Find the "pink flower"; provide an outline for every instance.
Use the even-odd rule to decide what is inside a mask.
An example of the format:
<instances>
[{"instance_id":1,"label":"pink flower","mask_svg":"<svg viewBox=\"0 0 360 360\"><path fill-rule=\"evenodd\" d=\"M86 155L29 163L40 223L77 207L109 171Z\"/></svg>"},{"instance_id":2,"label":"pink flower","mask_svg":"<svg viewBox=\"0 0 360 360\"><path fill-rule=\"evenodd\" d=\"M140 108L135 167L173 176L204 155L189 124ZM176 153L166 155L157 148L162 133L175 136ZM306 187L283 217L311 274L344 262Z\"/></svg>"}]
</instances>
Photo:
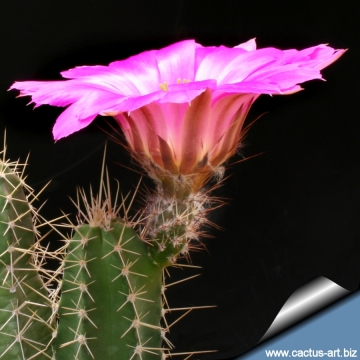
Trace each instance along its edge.
<instances>
[{"instance_id":1,"label":"pink flower","mask_svg":"<svg viewBox=\"0 0 360 360\"><path fill-rule=\"evenodd\" d=\"M47 104L58 106L68 106L57 120L53 130L54 138L59 139L83 128L92 122L97 115L114 116L122 128L129 146L135 156L155 179L165 182L180 176L191 179L189 187L196 192L211 174L218 171L226 160L235 153L242 135L241 131L246 116L252 104L260 94L289 94L301 90L299 83L314 79L322 79L320 70L337 60L346 50L336 50L326 45L320 45L302 50L281 50L274 48L256 49L256 42L252 39L233 48L224 47L204 47L193 40L182 41L159 50L148 51L121 61L117 61L105 66L82 66L60 73L66 81L27 81L14 83L10 88L20 90L20 96L32 96L32 101L36 106Z\"/></svg>"}]
</instances>

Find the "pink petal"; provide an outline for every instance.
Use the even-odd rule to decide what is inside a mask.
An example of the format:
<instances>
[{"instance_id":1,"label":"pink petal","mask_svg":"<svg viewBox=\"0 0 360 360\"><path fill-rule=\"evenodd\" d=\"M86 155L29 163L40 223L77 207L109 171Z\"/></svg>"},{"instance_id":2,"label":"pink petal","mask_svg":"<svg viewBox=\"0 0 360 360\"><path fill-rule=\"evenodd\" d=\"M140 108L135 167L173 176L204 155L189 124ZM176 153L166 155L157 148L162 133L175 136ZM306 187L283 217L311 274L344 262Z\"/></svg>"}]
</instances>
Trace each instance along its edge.
<instances>
[{"instance_id":1,"label":"pink petal","mask_svg":"<svg viewBox=\"0 0 360 360\"><path fill-rule=\"evenodd\" d=\"M160 101L162 103L166 102L181 103L188 103L192 101L196 97L202 93L208 88L216 88L216 80L206 80L204 81L199 81L190 83L180 84L175 84L169 85L168 90L165 95Z\"/></svg>"},{"instance_id":2,"label":"pink petal","mask_svg":"<svg viewBox=\"0 0 360 360\"><path fill-rule=\"evenodd\" d=\"M265 69L253 74L247 79L244 81L251 81L262 82L270 84L276 84L279 88L281 93L282 89L287 89L297 84L313 79L322 79L320 72L316 69L313 68L299 67L293 64L286 66L282 66Z\"/></svg>"},{"instance_id":3,"label":"pink petal","mask_svg":"<svg viewBox=\"0 0 360 360\"><path fill-rule=\"evenodd\" d=\"M244 122L253 102L256 100L259 95L247 94L237 94L235 95L227 96L215 103L212 112L212 119L213 123L217 119L220 131L215 131L212 141L213 141L211 156L211 160L212 166L217 167L229 159L229 157L235 154L239 143L243 135L242 130Z\"/></svg>"},{"instance_id":4,"label":"pink petal","mask_svg":"<svg viewBox=\"0 0 360 360\"><path fill-rule=\"evenodd\" d=\"M94 91L87 94L71 105L59 116L54 127L53 132L55 139L59 139L79 130L87 126L97 115L101 113L102 109L110 107L114 102L119 101L118 95L102 91Z\"/></svg>"},{"instance_id":5,"label":"pink petal","mask_svg":"<svg viewBox=\"0 0 360 360\"><path fill-rule=\"evenodd\" d=\"M87 126L93 121L97 114L95 114L86 118L79 118L76 106L78 104L74 104L69 106L58 118L53 128L53 136L55 140L59 140L59 139L67 136Z\"/></svg>"},{"instance_id":6,"label":"pink petal","mask_svg":"<svg viewBox=\"0 0 360 360\"><path fill-rule=\"evenodd\" d=\"M125 127L124 130L126 135L131 141L133 143L135 142L134 137L135 135L141 139L145 151L153 157L159 155L160 147L158 136L169 144L173 151L174 159L180 159L182 145L180 139L182 131L184 114L189 106L188 104L167 103L161 104L154 102L153 103L131 112L129 116L123 114L119 114L115 116ZM134 124L136 124L136 133L134 136ZM128 125L131 120L132 126Z\"/></svg>"},{"instance_id":7,"label":"pink petal","mask_svg":"<svg viewBox=\"0 0 360 360\"><path fill-rule=\"evenodd\" d=\"M204 146L212 150L219 141L222 138L232 125L234 118L238 111L243 105L247 106L248 103L252 103L259 95L249 94L237 94L229 95L225 94L227 95L222 97L213 104L211 112L211 118L207 126L204 130ZM240 119L242 122L246 119L244 118ZM238 131L239 137L240 135L240 131Z\"/></svg>"},{"instance_id":8,"label":"pink petal","mask_svg":"<svg viewBox=\"0 0 360 360\"><path fill-rule=\"evenodd\" d=\"M311 67L320 70L324 68L329 65L340 57L347 50L336 50L328 46L323 44L298 51L299 50L287 50L283 51L284 57L283 64L296 63L300 66Z\"/></svg>"},{"instance_id":9,"label":"pink petal","mask_svg":"<svg viewBox=\"0 0 360 360\"><path fill-rule=\"evenodd\" d=\"M348 49L344 49L340 50L336 50L330 57L326 58L324 57L316 66L317 69L321 70L334 62L342 56L347 50Z\"/></svg>"},{"instance_id":10,"label":"pink petal","mask_svg":"<svg viewBox=\"0 0 360 360\"><path fill-rule=\"evenodd\" d=\"M166 91L159 90L159 91L151 93L147 95L139 96L131 96L124 99L119 98L119 101L115 102L111 107L104 108L102 112L106 115L106 113L118 112L116 113L127 112L131 112L138 109L143 106L147 105L153 102L157 102L161 100L166 95Z\"/></svg>"},{"instance_id":11,"label":"pink petal","mask_svg":"<svg viewBox=\"0 0 360 360\"><path fill-rule=\"evenodd\" d=\"M189 103L197 96L206 90L206 88L216 88L216 82L212 80L207 80L209 81L196 82L181 84L168 85L168 91L160 90L150 94L142 96L137 96L127 97L125 100L121 99L118 104L114 104L111 108L108 108L102 112L104 114L118 112L131 112L141 107L149 104L153 102L166 103Z\"/></svg>"},{"instance_id":12,"label":"pink petal","mask_svg":"<svg viewBox=\"0 0 360 360\"><path fill-rule=\"evenodd\" d=\"M181 152L184 145L181 141L182 134L184 130L183 127L183 123L185 114L189 106L189 103L169 103L156 104L160 110L161 108L163 123L161 126L167 130L167 137L160 135L163 139L167 139L171 145L174 152L176 162L180 165L181 156Z\"/></svg>"},{"instance_id":13,"label":"pink petal","mask_svg":"<svg viewBox=\"0 0 360 360\"><path fill-rule=\"evenodd\" d=\"M156 51L152 49L151 51L147 51L124 60L110 63L109 68L113 71L113 76L120 81L131 82L137 88L141 95L145 95L159 90L159 85L161 81L155 55ZM130 95L136 94L135 92Z\"/></svg>"},{"instance_id":14,"label":"pink petal","mask_svg":"<svg viewBox=\"0 0 360 360\"><path fill-rule=\"evenodd\" d=\"M222 93L224 92L231 93L241 93L264 94L274 94L282 92L277 84L270 84L263 81L247 80L246 82L242 82L233 84L218 85L216 93L218 92Z\"/></svg>"},{"instance_id":15,"label":"pink petal","mask_svg":"<svg viewBox=\"0 0 360 360\"><path fill-rule=\"evenodd\" d=\"M76 101L88 92L92 90L91 86L80 82L50 81L26 81L24 82L16 82L9 88L20 90L20 96L32 96L32 102L38 105L47 104L57 106L66 106Z\"/></svg>"},{"instance_id":16,"label":"pink petal","mask_svg":"<svg viewBox=\"0 0 360 360\"><path fill-rule=\"evenodd\" d=\"M240 48L234 49L223 47L217 48L200 48L196 50L196 68L195 81L200 81L210 79L216 79L219 84L220 80L221 82L220 77L223 72L225 67L227 67L229 63L236 59L240 56L249 53L245 50Z\"/></svg>"},{"instance_id":17,"label":"pink petal","mask_svg":"<svg viewBox=\"0 0 360 360\"><path fill-rule=\"evenodd\" d=\"M235 48L241 48L247 51L255 51L257 47L256 44L256 39L254 38L252 39L251 39L246 42L240 44L234 47Z\"/></svg>"},{"instance_id":18,"label":"pink petal","mask_svg":"<svg viewBox=\"0 0 360 360\"><path fill-rule=\"evenodd\" d=\"M84 66L71 69L67 71L61 72L62 76L75 79L85 84L89 84L91 86L103 89L123 95L132 94L137 94L141 95L140 91L132 82L121 76L114 76L114 70L108 67L102 66Z\"/></svg>"},{"instance_id":19,"label":"pink petal","mask_svg":"<svg viewBox=\"0 0 360 360\"><path fill-rule=\"evenodd\" d=\"M159 74L155 57L155 51L148 51L121 61L117 61L109 64L109 66L87 66L79 67L60 73L67 78L75 78L87 83L96 84L111 91L117 92L123 95L145 95L151 92L159 90L158 84L160 83Z\"/></svg>"},{"instance_id":20,"label":"pink petal","mask_svg":"<svg viewBox=\"0 0 360 360\"><path fill-rule=\"evenodd\" d=\"M212 95L210 90L208 90L193 100L192 104L187 108L182 125L182 131L176 140L181 148L181 174L190 174L197 165L207 154L207 152L203 145L203 130L204 132L211 116L211 111Z\"/></svg>"},{"instance_id":21,"label":"pink petal","mask_svg":"<svg viewBox=\"0 0 360 360\"><path fill-rule=\"evenodd\" d=\"M136 110L130 114L123 113L115 116L116 119L123 125L125 125L124 132L127 140L133 151L144 156L144 155L151 159L155 158L154 162L158 163L161 167L161 157L159 149L159 142L158 138L159 136L156 128L156 124L152 124L153 117L150 111L145 106L143 108Z\"/></svg>"},{"instance_id":22,"label":"pink petal","mask_svg":"<svg viewBox=\"0 0 360 360\"><path fill-rule=\"evenodd\" d=\"M216 79L219 85L227 83L235 83L240 82L248 76L262 68L275 63L277 59L282 57L282 52L276 49L268 48L250 52L245 51L242 49L222 49L207 55L200 64L196 74L196 80L200 80L206 78Z\"/></svg>"},{"instance_id":23,"label":"pink petal","mask_svg":"<svg viewBox=\"0 0 360 360\"><path fill-rule=\"evenodd\" d=\"M189 80L193 81L194 77L194 70L195 54L196 44L194 40L188 40L176 43L157 51L155 55L160 73L160 80L159 84L165 82L169 84L177 84L178 79L182 82L185 80Z\"/></svg>"}]
</instances>

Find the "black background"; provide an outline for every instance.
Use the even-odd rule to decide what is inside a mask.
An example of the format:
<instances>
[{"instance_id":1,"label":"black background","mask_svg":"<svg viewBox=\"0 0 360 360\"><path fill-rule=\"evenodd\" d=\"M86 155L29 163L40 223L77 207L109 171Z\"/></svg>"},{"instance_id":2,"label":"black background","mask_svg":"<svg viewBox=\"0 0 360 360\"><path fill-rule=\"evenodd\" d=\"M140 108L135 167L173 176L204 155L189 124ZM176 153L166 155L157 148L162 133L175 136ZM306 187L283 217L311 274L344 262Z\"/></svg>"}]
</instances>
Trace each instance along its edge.
<instances>
[{"instance_id":1,"label":"black background","mask_svg":"<svg viewBox=\"0 0 360 360\"><path fill-rule=\"evenodd\" d=\"M360 194L359 35L358 24L359 14L349 1L207 1L185 0L181 1L39 0L12 0L0 3L1 44L0 109L1 132L7 128L8 157L24 159L30 150L29 183L38 191L49 179L54 180L40 198L49 200L42 213L48 218L59 216L61 209L68 213L74 211L66 195L75 196L75 185L97 186L106 134L98 128L107 128L106 122L100 117L89 127L54 144L51 133L53 123L62 110L54 107L43 106L35 110L25 106L30 99L15 99L16 91L6 92L14 81L60 79L59 72L78 65L106 64L146 50L163 47L179 40L191 38L204 45L221 45L234 46L256 36L259 47L302 48L328 42L333 48L350 48L342 58L323 71L326 82L315 81L304 84L305 91L289 96L262 96L252 108L248 123L262 115L254 124L246 137L242 153L245 158L262 154L227 169L229 180L214 194L228 199L228 204L212 213L211 220L222 227L221 231L208 229L214 239L206 240L208 251L192 255L193 264L202 266L200 277L167 290L172 306L217 305L217 308L194 311L171 329L171 339L179 351L218 349L218 353L203 355L203 359L223 359L240 355L255 346L292 292L317 276L324 276L349 290L358 289L360 276ZM134 188L140 176L126 167L135 168L130 158L119 145L109 142L107 159L112 177L119 178L124 193ZM191 275L197 272L175 270L172 279ZM232 161L239 161L243 157L237 156Z\"/></svg>"}]
</instances>

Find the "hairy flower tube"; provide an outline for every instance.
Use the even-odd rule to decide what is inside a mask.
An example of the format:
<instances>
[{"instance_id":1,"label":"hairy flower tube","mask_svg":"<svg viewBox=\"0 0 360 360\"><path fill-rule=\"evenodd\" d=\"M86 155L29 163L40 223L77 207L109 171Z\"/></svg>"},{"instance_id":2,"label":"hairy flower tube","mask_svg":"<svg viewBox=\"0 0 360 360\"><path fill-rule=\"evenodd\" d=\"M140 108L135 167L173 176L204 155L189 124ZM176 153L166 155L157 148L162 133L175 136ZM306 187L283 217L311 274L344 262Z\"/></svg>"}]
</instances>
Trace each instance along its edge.
<instances>
[{"instance_id":1,"label":"hairy flower tube","mask_svg":"<svg viewBox=\"0 0 360 360\"><path fill-rule=\"evenodd\" d=\"M150 50L124 60L114 62L106 66L81 66L60 73L67 80L55 81L27 81L14 83L10 88L20 90L20 96L31 96L36 106L47 104L68 108L58 117L53 130L54 139L60 139L89 125L97 115L113 116L121 127L133 155L154 179L171 195L180 190L180 195L196 193L213 174L222 172L222 166L237 150L246 116L252 104L260 94L290 94L301 90L300 83L314 79L322 79L320 71L340 57L346 50L336 50L326 45L320 45L301 50L281 50L274 48L257 49L253 39L232 48L223 46L215 47L205 47L192 40L181 41L159 50Z\"/></svg>"}]
</instances>

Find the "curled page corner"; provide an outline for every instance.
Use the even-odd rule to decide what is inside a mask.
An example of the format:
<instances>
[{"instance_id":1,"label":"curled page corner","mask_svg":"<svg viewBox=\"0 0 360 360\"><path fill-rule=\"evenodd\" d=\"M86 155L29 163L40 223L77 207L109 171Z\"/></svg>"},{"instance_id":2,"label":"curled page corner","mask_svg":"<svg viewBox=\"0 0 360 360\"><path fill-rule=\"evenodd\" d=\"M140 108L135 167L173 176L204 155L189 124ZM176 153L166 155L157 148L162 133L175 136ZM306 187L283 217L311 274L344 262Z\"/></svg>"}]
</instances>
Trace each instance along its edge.
<instances>
[{"instance_id":1,"label":"curled page corner","mask_svg":"<svg viewBox=\"0 0 360 360\"><path fill-rule=\"evenodd\" d=\"M267 331L260 340L258 344L272 337L278 333L302 320L325 307L345 296L351 293L351 291L347 290L325 277L320 276L299 288L291 295L282 308Z\"/></svg>"}]
</instances>

